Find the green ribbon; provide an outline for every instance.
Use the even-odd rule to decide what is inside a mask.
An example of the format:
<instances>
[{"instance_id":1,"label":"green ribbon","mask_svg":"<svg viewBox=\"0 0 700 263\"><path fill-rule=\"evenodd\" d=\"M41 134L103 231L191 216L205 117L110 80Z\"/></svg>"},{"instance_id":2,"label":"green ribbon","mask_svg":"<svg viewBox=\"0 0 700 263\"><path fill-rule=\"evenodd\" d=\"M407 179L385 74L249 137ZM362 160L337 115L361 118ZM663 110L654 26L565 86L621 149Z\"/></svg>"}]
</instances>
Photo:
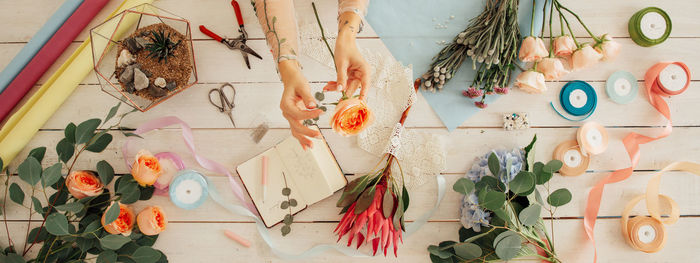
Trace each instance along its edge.
<instances>
[{"instance_id":1,"label":"green ribbon","mask_svg":"<svg viewBox=\"0 0 700 263\"><path fill-rule=\"evenodd\" d=\"M654 46L663 42L668 38L671 32L672 27L672 23L670 18L666 12L659 8L655 7L647 7L635 13L630 19L628 25L628 29L630 36L634 42L641 46L646 47ZM654 39L650 38L643 33L641 29L641 25L642 19L647 13L657 13L662 16L665 21L666 25L665 31L661 37Z\"/></svg>"}]
</instances>

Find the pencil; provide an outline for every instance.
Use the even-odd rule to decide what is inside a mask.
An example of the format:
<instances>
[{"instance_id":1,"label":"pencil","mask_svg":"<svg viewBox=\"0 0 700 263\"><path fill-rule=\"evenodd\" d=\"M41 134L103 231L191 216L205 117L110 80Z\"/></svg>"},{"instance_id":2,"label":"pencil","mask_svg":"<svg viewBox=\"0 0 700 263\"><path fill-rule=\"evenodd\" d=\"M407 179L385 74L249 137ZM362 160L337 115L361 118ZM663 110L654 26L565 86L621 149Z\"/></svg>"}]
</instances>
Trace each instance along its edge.
<instances>
[{"instance_id":1,"label":"pencil","mask_svg":"<svg viewBox=\"0 0 700 263\"><path fill-rule=\"evenodd\" d=\"M264 203L266 199L267 193L267 185L268 165L268 160L267 156L262 156L262 181L263 193L262 202Z\"/></svg>"}]
</instances>

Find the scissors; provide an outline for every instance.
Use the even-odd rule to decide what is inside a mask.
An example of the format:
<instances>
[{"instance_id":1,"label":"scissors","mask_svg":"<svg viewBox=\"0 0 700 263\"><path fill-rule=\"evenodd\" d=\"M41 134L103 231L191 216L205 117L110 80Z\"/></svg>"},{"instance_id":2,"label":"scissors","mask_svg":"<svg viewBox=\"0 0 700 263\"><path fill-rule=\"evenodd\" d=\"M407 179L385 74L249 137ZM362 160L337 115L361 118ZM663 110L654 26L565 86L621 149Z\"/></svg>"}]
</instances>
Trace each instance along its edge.
<instances>
[{"instance_id":1,"label":"scissors","mask_svg":"<svg viewBox=\"0 0 700 263\"><path fill-rule=\"evenodd\" d=\"M234 119L232 115L232 111L235 106L235 99L236 91L234 87L230 83L226 83L219 87L220 88L211 89L209 93L209 97L210 103L216 107L219 111L226 114L229 118L235 129L236 125ZM229 86L232 91L232 95L230 101L226 94L224 89ZM212 98L212 93L218 93L219 103L215 102Z\"/></svg>"},{"instance_id":2,"label":"scissors","mask_svg":"<svg viewBox=\"0 0 700 263\"><path fill-rule=\"evenodd\" d=\"M246 44L247 39L248 35L245 29L244 24L243 17L238 3L236 0L232 0L231 3L234 9L237 20L239 27L240 36L236 38L223 38L209 30L205 26L201 25L199 27L200 31L213 39L222 43L226 45L229 49L234 50L239 50L243 57L247 67L249 70L251 68L248 56L250 54L258 58L258 59L262 59L262 57Z\"/></svg>"}]
</instances>

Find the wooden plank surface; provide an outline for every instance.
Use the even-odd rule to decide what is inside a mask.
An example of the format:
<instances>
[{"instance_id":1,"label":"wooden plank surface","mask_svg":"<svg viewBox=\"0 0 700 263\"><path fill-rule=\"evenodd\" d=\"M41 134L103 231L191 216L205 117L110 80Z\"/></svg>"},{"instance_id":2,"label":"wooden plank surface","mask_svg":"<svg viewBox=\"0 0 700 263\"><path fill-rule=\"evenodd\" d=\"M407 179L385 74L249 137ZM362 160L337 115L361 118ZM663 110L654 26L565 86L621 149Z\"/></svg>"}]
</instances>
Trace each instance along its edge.
<instances>
[{"instance_id":1,"label":"wooden plank surface","mask_svg":"<svg viewBox=\"0 0 700 263\"><path fill-rule=\"evenodd\" d=\"M700 128L700 116L697 106L700 96L700 55L695 51L700 44L700 30L697 26L698 1L660 0L620 1L568 1L566 5L577 12L594 32L612 34L623 45L622 53L617 60L600 64L594 68L567 75L563 81L547 83L549 90L542 95L530 95L514 90L468 120L449 134L421 96L407 121L407 126L419 131L446 135L448 148L446 177L448 187L466 172L475 157L492 148L524 146L535 133L539 136L537 160L548 160L554 147L561 141L572 139L579 124L563 120L549 106L566 80L581 79L592 84L599 96L599 106L591 119L605 125L610 133L611 142L607 152L594 157L587 173L578 177L555 177L550 188L567 187L573 192L574 200L556 212L560 218L554 220L556 248L565 262L592 262L592 244L585 239L581 221L588 192L593 185L612 170L629 166L629 160L620 140L631 131L649 135L657 134L665 121L646 101L643 83L644 72L656 62L679 60L689 65L694 80L686 93L668 99L676 127L670 137L641 147L641 159L634 176L627 181L607 186L596 232L599 262L692 262L700 230L696 226L700 221L700 178L683 173L669 173L663 181L660 191L678 202L683 216L676 225L668 226L668 241L661 253L647 254L633 250L622 240L617 217L625 203L634 196L642 193L654 171L676 160L700 161L700 144L696 143ZM202 154L223 164L230 169L288 136L288 125L282 117L278 106L282 88L259 26L248 2L241 2L251 47L263 56L263 61L251 59L253 70L246 70L238 52L231 52L195 29L200 23L226 36L237 36L233 11L227 1L158 0L155 5L191 20L200 83L146 113L131 114L122 124L131 128L156 117L176 115L193 126L197 145ZM172 262L251 262L280 262L263 243L250 219L233 215L210 201L192 212L176 208L163 196L135 205L137 210L149 204L162 205L168 213L171 225L155 245L167 254ZM399 250L399 257L351 259L336 252L329 252L303 262L425 262L429 260L426 246L457 237L459 195L448 188L447 195L436 213L424 227L413 236L407 238ZM24 157L32 147L49 146L44 164L55 162L57 158L53 147L61 137L66 124L90 118L101 118L116 101L100 90L94 74L90 74L19 156ZM4 68L62 2L53 0L0 0L0 68ZM337 194L298 214L290 236L282 238L277 227L270 232L281 247L289 251L299 251L320 243L335 243L332 230L339 219L335 205ZM627 31L627 22L633 13L646 6L657 6L667 11L673 19L673 31L669 40L655 47L645 48L634 45ZM327 115L318 122L344 172L349 175L367 172L378 160L357 147L356 139L338 136L329 129ZM635 75L642 90L634 102L627 105L618 105L608 99L604 90L606 78L615 70L626 70ZM234 129L224 115L214 111L206 98L209 90L226 82L234 83L237 89L236 108L233 113L239 127ZM84 169L92 169L99 160L107 159L118 173L129 173L121 157L121 147L125 138L112 130L115 141L101 154L86 154L75 166ZM186 154L178 129L174 127L150 133L142 146L154 152L165 150ZM412 205L406 216L409 221L416 219L435 204L437 185L430 179L426 184L412 191ZM335 78L334 71L303 55L300 59L313 90L320 90L324 83ZM13 240L21 240L26 230L27 211L12 203L7 214ZM501 115L514 112L528 112L532 129L508 132L502 130ZM321 19L327 31L336 31L336 1L317 1ZM391 55L370 27L366 26L358 41L360 47ZM273 129L257 145L247 138L258 120L266 120ZM300 24L314 22L309 0L299 0L295 2ZM222 236L222 229L233 230L252 241L252 248L246 250ZM85 29L49 72L55 70L88 35ZM87 28L97 25L120 1L113 0ZM232 200L232 194L224 190L225 178L210 173L226 199ZM575 36L590 41L582 27L573 27ZM194 160L187 155L184 162L191 167L196 167ZM7 246L4 232L0 237L0 246ZM38 83L43 83L51 74L46 74Z\"/></svg>"}]
</instances>

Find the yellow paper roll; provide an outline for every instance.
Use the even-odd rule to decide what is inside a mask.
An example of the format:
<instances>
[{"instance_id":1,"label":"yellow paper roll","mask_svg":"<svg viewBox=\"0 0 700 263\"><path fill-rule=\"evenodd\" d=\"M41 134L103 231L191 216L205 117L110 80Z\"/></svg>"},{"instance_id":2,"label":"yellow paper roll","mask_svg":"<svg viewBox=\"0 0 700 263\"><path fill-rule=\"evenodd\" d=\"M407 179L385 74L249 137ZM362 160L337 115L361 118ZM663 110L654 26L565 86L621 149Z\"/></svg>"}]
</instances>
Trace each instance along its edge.
<instances>
[{"instance_id":1,"label":"yellow paper roll","mask_svg":"<svg viewBox=\"0 0 700 263\"><path fill-rule=\"evenodd\" d=\"M93 69L93 60L90 39L86 39L80 46L58 70L39 89L16 113L11 116L0 131L0 157L6 167L26 145L36 133L62 104ZM110 14L108 19L128 9L139 5L153 2L155 0L124 0L117 9ZM121 23L119 32L115 32L115 36L122 34L137 20L138 16L125 16ZM103 35L109 35L116 29L117 23L112 26L102 27ZM103 45L109 44L106 41Z\"/></svg>"}]
</instances>

